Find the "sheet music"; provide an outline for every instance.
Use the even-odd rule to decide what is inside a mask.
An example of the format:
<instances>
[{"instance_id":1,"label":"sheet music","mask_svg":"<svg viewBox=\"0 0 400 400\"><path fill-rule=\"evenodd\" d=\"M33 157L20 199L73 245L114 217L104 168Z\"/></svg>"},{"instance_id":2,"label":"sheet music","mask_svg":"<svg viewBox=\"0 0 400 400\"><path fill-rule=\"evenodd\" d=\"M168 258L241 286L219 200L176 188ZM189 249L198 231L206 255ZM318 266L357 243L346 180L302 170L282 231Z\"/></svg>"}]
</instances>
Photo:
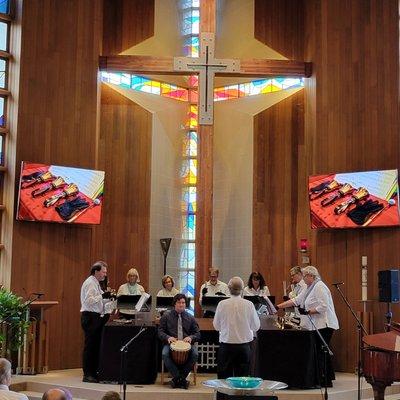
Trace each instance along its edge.
<instances>
[{"instance_id":1,"label":"sheet music","mask_svg":"<svg viewBox=\"0 0 400 400\"><path fill-rule=\"evenodd\" d=\"M104 185L104 171L100 171L76 168L57 166L50 166L49 171L55 176L62 176L67 183L73 183L77 184L80 191L90 198L94 199L100 195L103 191Z\"/></svg>"},{"instance_id":2,"label":"sheet music","mask_svg":"<svg viewBox=\"0 0 400 400\"><path fill-rule=\"evenodd\" d=\"M135 307L135 309L137 312L141 312L140 311L147 300L150 296L151 295L145 292L141 294L141 296Z\"/></svg>"},{"instance_id":3,"label":"sheet music","mask_svg":"<svg viewBox=\"0 0 400 400\"><path fill-rule=\"evenodd\" d=\"M340 183L350 183L354 188L365 187L369 192L371 194L382 199L389 200L398 187L398 170L384 170L382 171L374 171L355 173L336 174L335 179Z\"/></svg>"}]
</instances>

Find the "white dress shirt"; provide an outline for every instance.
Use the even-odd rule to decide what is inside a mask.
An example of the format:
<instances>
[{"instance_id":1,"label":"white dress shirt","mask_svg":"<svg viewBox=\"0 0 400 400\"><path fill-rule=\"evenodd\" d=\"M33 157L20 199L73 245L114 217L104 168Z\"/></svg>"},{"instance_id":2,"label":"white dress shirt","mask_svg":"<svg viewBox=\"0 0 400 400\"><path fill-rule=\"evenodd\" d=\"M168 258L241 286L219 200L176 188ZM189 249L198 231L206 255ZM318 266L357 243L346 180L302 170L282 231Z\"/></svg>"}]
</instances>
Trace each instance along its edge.
<instances>
[{"instance_id":1,"label":"white dress shirt","mask_svg":"<svg viewBox=\"0 0 400 400\"><path fill-rule=\"evenodd\" d=\"M170 291L165 288L163 288L157 293L157 297L173 297L177 294L179 293L178 289L177 289L173 287Z\"/></svg>"},{"instance_id":2,"label":"white dress shirt","mask_svg":"<svg viewBox=\"0 0 400 400\"><path fill-rule=\"evenodd\" d=\"M336 330L339 329L339 325L335 310L331 293L328 287L320 280L314 285L306 299L304 298L309 290L303 290L300 295L292 299L296 306L304 307L306 310L315 309L319 313L310 315L317 329L322 329L328 327ZM314 329L311 325L308 329Z\"/></svg>"},{"instance_id":3,"label":"white dress shirt","mask_svg":"<svg viewBox=\"0 0 400 400\"><path fill-rule=\"evenodd\" d=\"M219 331L219 339L221 343L239 344L248 343L252 341L255 333L260 329L260 321L254 307L253 303L248 300L244 299L239 296L233 296L228 299L221 301L217 307L213 322L214 328Z\"/></svg>"},{"instance_id":4,"label":"white dress shirt","mask_svg":"<svg viewBox=\"0 0 400 400\"><path fill-rule=\"evenodd\" d=\"M292 290L289 294L289 298L293 298L300 295L301 292L307 288L307 284L305 283L303 279L301 281L294 285L292 285Z\"/></svg>"},{"instance_id":5,"label":"white dress shirt","mask_svg":"<svg viewBox=\"0 0 400 400\"><path fill-rule=\"evenodd\" d=\"M104 307L106 303L110 302L110 299L103 299L102 296L103 293L98 280L92 275L86 279L82 285L81 290L81 307L80 311L82 312L84 311L95 312L104 315Z\"/></svg>"},{"instance_id":6,"label":"white dress shirt","mask_svg":"<svg viewBox=\"0 0 400 400\"><path fill-rule=\"evenodd\" d=\"M16 392L14 391L10 391L8 386L6 385L0 384L0 400L28 400L28 398L25 394Z\"/></svg>"},{"instance_id":7,"label":"white dress shirt","mask_svg":"<svg viewBox=\"0 0 400 400\"><path fill-rule=\"evenodd\" d=\"M268 286L265 286L262 288L259 287L257 290L248 286L246 286L243 291L243 295L246 296L270 296L270 292Z\"/></svg>"},{"instance_id":8,"label":"white dress shirt","mask_svg":"<svg viewBox=\"0 0 400 400\"><path fill-rule=\"evenodd\" d=\"M128 284L130 283L125 283L119 287L117 294L117 296L122 295L140 295L144 293L145 292L144 288L140 285L136 283L134 285Z\"/></svg>"},{"instance_id":9,"label":"white dress shirt","mask_svg":"<svg viewBox=\"0 0 400 400\"><path fill-rule=\"evenodd\" d=\"M225 296L230 296L229 292L228 285L225 283L221 281L217 280L217 283L214 285L210 283L210 281L205 282L201 287L200 289L200 293L199 302L201 306L203 296L203 292L202 294L204 288L207 288L207 292L204 296L216 296L216 293L219 292L224 293Z\"/></svg>"}]
</instances>

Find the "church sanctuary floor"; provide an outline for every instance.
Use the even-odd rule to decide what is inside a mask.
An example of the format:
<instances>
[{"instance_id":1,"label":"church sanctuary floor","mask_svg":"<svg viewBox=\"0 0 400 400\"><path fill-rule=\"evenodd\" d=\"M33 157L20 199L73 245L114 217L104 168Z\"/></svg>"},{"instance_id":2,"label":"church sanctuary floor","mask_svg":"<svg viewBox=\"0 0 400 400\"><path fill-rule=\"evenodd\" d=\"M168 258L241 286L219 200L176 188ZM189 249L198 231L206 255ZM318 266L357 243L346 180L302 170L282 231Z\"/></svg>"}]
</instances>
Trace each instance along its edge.
<instances>
[{"instance_id":1,"label":"church sanctuary floor","mask_svg":"<svg viewBox=\"0 0 400 400\"><path fill-rule=\"evenodd\" d=\"M32 400L40 399L44 391L53 387L63 387L70 390L74 399L100 400L104 393L111 390L119 392L121 386L110 384L100 384L82 383L82 369L71 369L67 370L52 371L47 374L35 375L24 375L14 376L12 388L25 393ZM189 390L177 389L172 389L167 385L160 385L160 374L154 385L127 385L127 400L187 400L191 399L202 400L213 400L213 391L203 386L202 381L215 378L214 374L197 374L197 383L196 387L190 386ZM353 374L337 373L333 388L328 389L329 400L348 400L357 398L357 377ZM275 392L279 400L319 400L323 398L323 392L317 389L311 390L284 390ZM400 381L387 388L385 399L392 400L400 400ZM363 380L362 385L362 399L373 399L372 387Z\"/></svg>"}]
</instances>

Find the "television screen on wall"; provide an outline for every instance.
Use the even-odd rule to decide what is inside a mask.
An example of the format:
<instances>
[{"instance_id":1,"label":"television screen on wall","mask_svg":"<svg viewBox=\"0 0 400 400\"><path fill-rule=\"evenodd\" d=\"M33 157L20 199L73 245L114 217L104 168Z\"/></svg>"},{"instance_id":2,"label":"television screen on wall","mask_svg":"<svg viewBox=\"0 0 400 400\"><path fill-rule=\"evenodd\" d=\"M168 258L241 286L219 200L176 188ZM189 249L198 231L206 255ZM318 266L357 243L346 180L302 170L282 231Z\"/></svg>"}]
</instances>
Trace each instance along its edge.
<instances>
[{"instance_id":1,"label":"television screen on wall","mask_svg":"<svg viewBox=\"0 0 400 400\"><path fill-rule=\"evenodd\" d=\"M309 202L312 228L358 228L373 227L400 226L399 197L398 170L384 170L363 172L343 173L309 176L308 186Z\"/></svg>"},{"instance_id":2,"label":"television screen on wall","mask_svg":"<svg viewBox=\"0 0 400 400\"><path fill-rule=\"evenodd\" d=\"M28 162L22 162L19 189L17 216L17 220L34 221L39 221L74 224L100 224L101 217L105 172L101 171L61 166L40 164Z\"/></svg>"}]
</instances>

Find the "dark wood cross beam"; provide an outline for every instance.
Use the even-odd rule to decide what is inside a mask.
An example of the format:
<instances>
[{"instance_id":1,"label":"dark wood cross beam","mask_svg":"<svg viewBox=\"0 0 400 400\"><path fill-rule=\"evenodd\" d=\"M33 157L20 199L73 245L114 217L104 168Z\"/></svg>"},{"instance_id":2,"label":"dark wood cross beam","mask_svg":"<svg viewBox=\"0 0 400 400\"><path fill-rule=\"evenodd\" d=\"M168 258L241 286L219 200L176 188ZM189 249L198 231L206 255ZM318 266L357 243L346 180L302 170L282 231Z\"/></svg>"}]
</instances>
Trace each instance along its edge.
<instances>
[{"instance_id":1,"label":"dark wood cross beam","mask_svg":"<svg viewBox=\"0 0 400 400\"><path fill-rule=\"evenodd\" d=\"M212 225L213 203L213 81L214 76L255 77L310 77L312 71L311 64L302 61L258 59L220 60L214 58L214 44L216 16L216 0L200 0L200 58L179 57L122 55L101 56L99 60L99 67L101 71L114 72L123 72L140 75L186 75L199 74L199 109L197 185L196 240L196 293L199 293L200 286L208 278L208 268L212 266ZM196 313L200 311L197 304Z\"/></svg>"}]
</instances>

